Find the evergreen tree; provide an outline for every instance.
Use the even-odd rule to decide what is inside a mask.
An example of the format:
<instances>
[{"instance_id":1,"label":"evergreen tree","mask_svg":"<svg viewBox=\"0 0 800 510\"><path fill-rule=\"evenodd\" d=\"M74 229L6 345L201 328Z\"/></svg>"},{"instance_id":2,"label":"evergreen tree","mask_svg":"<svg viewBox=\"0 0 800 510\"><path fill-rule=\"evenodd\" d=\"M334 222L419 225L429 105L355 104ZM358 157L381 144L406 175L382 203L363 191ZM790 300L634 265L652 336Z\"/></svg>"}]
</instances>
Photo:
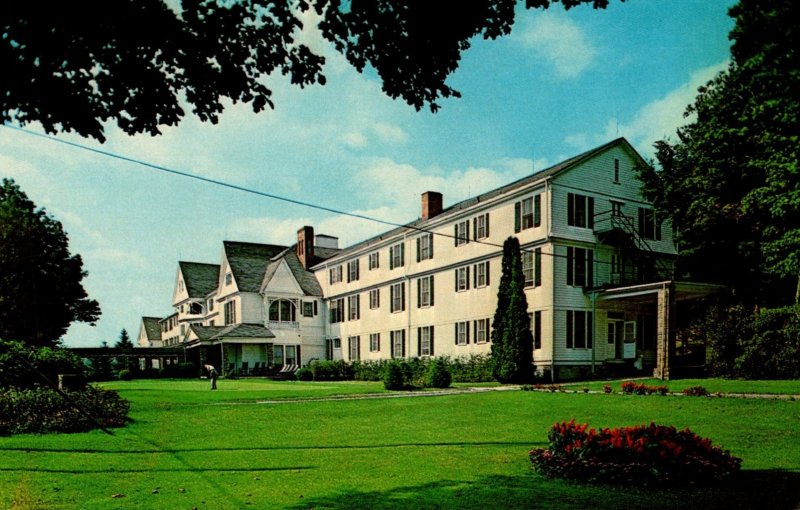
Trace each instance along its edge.
<instances>
[{"instance_id":1,"label":"evergreen tree","mask_svg":"<svg viewBox=\"0 0 800 510\"><path fill-rule=\"evenodd\" d=\"M129 349L135 348L127 333L126 329L122 329L120 335L119 339L115 345L116 348Z\"/></svg>"},{"instance_id":2,"label":"evergreen tree","mask_svg":"<svg viewBox=\"0 0 800 510\"><path fill-rule=\"evenodd\" d=\"M55 346L72 322L84 322L94 325L100 315L99 305L95 300L89 299L81 281L86 276L80 255L70 255L67 235L59 222L33 203L12 179L3 179L0 185L0 339L21 341L36 346Z\"/></svg>"},{"instance_id":3,"label":"evergreen tree","mask_svg":"<svg viewBox=\"0 0 800 510\"><path fill-rule=\"evenodd\" d=\"M519 240L515 237L510 237L504 242L502 265L502 272L498 294L498 303L492 327L492 365L494 378L503 383L522 383L531 382L533 375L533 341L527 309L527 301L524 291L524 280Z\"/></svg>"}]
</instances>

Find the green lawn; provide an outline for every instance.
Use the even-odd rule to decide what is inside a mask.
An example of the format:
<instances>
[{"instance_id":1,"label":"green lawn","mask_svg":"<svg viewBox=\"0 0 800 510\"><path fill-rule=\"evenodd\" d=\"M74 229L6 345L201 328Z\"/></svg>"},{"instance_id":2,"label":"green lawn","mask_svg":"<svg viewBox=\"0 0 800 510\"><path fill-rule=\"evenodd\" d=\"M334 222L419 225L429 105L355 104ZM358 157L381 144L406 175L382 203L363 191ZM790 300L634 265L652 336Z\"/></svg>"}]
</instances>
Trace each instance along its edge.
<instances>
[{"instance_id":1,"label":"green lawn","mask_svg":"<svg viewBox=\"0 0 800 510\"><path fill-rule=\"evenodd\" d=\"M686 388L697 386L703 386L711 393L721 393L744 394L753 393L783 395L800 395L800 380L777 380L779 381L724 379L719 378L709 379L678 379L670 381L664 381L652 379L633 379L638 383L642 383L652 386L667 386L671 392L679 393ZM620 379L602 382L595 381L583 383L571 383L562 385L565 389L578 390L585 388L592 390L601 391L605 384L611 385L614 391L621 391L621 384L628 379Z\"/></svg>"},{"instance_id":2,"label":"green lawn","mask_svg":"<svg viewBox=\"0 0 800 510\"><path fill-rule=\"evenodd\" d=\"M371 508L533 508L668 509L677 508L797 508L800 494L800 402L781 400L727 399L508 391L422 397L325 401L312 400L323 396L385 391L380 383L316 383L220 380L220 391L210 392L205 381L133 381L108 384L132 401L132 424L109 435L98 433L0 438L0 508L105 509ZM590 486L544 479L530 469L527 451L545 445L547 432L554 421L572 418L599 427L657 422L690 428L743 458L744 473L734 484L706 489L652 490Z\"/></svg>"}]
</instances>

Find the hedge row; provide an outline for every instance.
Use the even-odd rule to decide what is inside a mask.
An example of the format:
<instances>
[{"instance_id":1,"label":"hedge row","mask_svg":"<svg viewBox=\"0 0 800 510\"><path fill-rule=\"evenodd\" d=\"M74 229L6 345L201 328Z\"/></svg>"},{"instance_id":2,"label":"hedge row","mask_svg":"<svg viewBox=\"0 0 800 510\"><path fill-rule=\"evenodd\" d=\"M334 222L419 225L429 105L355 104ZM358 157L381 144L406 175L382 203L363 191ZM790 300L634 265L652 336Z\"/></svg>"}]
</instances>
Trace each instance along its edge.
<instances>
[{"instance_id":1,"label":"hedge row","mask_svg":"<svg viewBox=\"0 0 800 510\"><path fill-rule=\"evenodd\" d=\"M341 360L336 361L316 360L309 365L310 376L304 371L297 374L299 379L322 381L342 380L383 381L388 365L399 362L403 371L405 380L412 386L425 386L431 363L441 364L449 373L453 382L486 382L493 381L491 365L491 358L487 355L471 355L467 357L450 358L446 357L432 358L416 358L397 360L358 360L349 363Z\"/></svg>"}]
</instances>

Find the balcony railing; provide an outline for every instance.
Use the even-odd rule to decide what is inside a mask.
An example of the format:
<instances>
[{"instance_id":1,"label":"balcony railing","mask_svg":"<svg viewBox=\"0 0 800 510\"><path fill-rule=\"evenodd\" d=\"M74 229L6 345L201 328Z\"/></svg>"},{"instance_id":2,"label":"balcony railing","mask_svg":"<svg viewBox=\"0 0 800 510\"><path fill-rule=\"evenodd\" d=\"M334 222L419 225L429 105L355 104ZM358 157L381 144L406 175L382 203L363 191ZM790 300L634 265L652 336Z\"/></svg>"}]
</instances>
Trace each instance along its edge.
<instances>
[{"instance_id":1,"label":"balcony railing","mask_svg":"<svg viewBox=\"0 0 800 510\"><path fill-rule=\"evenodd\" d=\"M295 321L277 321L269 320L267 326L270 329L299 329L299 322Z\"/></svg>"}]
</instances>

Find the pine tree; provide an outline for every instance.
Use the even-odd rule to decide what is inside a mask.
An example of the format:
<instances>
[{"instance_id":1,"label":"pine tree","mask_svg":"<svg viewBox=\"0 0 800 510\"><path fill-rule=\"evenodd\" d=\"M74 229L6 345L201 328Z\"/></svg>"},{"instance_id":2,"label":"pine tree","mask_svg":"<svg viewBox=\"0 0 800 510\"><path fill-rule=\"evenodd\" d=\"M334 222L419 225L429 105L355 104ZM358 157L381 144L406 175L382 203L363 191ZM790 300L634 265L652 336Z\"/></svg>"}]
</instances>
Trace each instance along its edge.
<instances>
[{"instance_id":1,"label":"pine tree","mask_svg":"<svg viewBox=\"0 0 800 510\"><path fill-rule=\"evenodd\" d=\"M126 329L122 329L120 333L119 339L115 345L116 348L129 349L135 348L127 333Z\"/></svg>"},{"instance_id":2,"label":"pine tree","mask_svg":"<svg viewBox=\"0 0 800 510\"><path fill-rule=\"evenodd\" d=\"M533 353L533 342L527 310L528 306L524 290L524 280L519 240L510 236L504 243L502 265L502 272L498 294L498 303L492 327L492 362L494 378L503 383L520 383L531 382L533 375L532 357Z\"/></svg>"}]
</instances>

